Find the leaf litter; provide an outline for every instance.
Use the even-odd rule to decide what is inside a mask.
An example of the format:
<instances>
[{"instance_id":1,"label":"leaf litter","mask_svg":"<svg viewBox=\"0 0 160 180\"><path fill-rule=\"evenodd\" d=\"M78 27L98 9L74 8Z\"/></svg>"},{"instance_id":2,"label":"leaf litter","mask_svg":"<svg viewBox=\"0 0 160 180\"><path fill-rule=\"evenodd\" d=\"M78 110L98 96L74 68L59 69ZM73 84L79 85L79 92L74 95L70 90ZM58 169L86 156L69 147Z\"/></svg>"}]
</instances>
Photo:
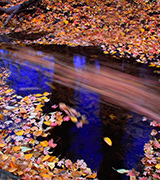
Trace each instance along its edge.
<instances>
[{"instance_id":1,"label":"leaf litter","mask_svg":"<svg viewBox=\"0 0 160 180\"><path fill-rule=\"evenodd\" d=\"M70 160L54 156L52 152L55 147L56 149L57 143L52 139L46 140L44 139L40 141L37 137L42 137L47 138L50 132L45 132L43 126L46 122L50 121L52 123L46 124L52 129L56 126L60 126L64 121L68 121L71 119L68 113L66 117L62 112L54 110L54 112L47 114L43 114L42 108L49 99L50 93L46 92L42 94L34 94L23 97L16 95L14 90L9 88L6 84L6 78L11 74L8 70L2 67L0 74L0 109L1 113L0 128L0 168L4 170L15 174L23 179L30 180L34 180L59 179L97 179L97 174L91 170L83 160L78 160L74 163ZM68 111L73 113L76 118L77 112L70 108L63 104L63 108L66 106ZM79 117L81 115L78 113Z\"/></svg>"}]
</instances>

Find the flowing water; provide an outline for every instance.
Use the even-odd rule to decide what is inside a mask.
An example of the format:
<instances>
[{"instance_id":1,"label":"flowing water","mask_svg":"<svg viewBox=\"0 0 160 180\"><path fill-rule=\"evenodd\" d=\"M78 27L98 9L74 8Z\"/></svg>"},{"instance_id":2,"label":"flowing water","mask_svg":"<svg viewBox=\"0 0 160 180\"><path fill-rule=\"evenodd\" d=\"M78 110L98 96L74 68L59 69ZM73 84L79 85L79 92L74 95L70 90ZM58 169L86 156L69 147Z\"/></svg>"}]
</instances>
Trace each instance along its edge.
<instances>
[{"instance_id":1,"label":"flowing water","mask_svg":"<svg viewBox=\"0 0 160 180\"><path fill-rule=\"evenodd\" d=\"M98 172L98 178L104 180L128 179L128 177L116 173L112 168L118 169L122 168L129 169L134 168L138 170L142 168L139 162L143 156L143 144L148 142L151 129L148 122L141 121L144 115L159 122L160 116L159 76L153 73L152 69L147 67L147 65L134 62L130 63L127 59L120 60L103 57L97 52L88 53L72 51L66 52L63 47L58 53L56 49L52 49L46 53L39 50L32 50L27 48L13 47L8 47L0 50L1 62L1 66L5 66L11 71L11 75L8 80L9 85L16 90L17 94L25 95L47 91L52 92L52 96L51 100L53 104L55 103L64 102L68 105L72 106L82 114L85 114L89 123L82 128L78 128L73 124L56 129L57 135L61 137L62 143L59 150L62 156L69 158L74 161L78 159L84 159L87 163L89 167ZM103 141L103 137L109 137L114 144L110 147Z\"/></svg>"}]
</instances>

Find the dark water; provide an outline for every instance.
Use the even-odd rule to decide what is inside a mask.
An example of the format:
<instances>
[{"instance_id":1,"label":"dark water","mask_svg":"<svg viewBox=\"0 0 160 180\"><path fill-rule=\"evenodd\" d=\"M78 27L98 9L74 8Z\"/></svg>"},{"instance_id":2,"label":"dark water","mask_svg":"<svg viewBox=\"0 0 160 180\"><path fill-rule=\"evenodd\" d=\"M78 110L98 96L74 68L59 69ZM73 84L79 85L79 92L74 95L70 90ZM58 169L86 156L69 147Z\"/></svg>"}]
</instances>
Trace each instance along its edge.
<instances>
[{"instance_id":1,"label":"dark water","mask_svg":"<svg viewBox=\"0 0 160 180\"><path fill-rule=\"evenodd\" d=\"M74 52L66 52L63 48L56 50L55 48L49 56L43 56L44 60L51 61L53 67L47 68L44 66L34 64L28 61L19 61L17 56L12 54L9 50L0 49L1 58L0 65L6 67L11 71L11 75L8 80L9 85L16 90L17 94L23 95L27 95L31 93L40 93L45 91L52 92L52 96L51 100L53 104L55 103L64 102L68 105L72 106L82 114L85 114L89 123L82 128L78 128L72 124L68 126L63 126L56 130L57 135L61 137L62 143L59 150L63 156L74 161L78 159L84 159L90 168L98 172L98 178L102 180L114 180L129 179L129 178L118 173L112 168L119 169L130 169L134 168L137 170L141 170L143 166L139 163L143 155L143 145L148 142L151 129L148 122L143 122L142 120L143 116L119 106L104 102L103 96L100 94L89 90L81 86L80 79L77 79L75 83L75 89L56 83L53 76L55 72L54 64L57 57L62 62L68 62L73 65L76 71L80 72L84 72L91 67L95 74L99 72L102 67L106 66L134 76L143 78L146 83L149 84L150 80L158 81L158 76L153 73L152 69L147 68L147 65L130 62L127 60L107 59L103 57L97 51L89 52L82 52L78 53L77 50ZM112 146L107 145L103 140L104 137L108 137L112 140L113 144ZM36 52L37 56L44 54L40 50ZM11 54L12 58L8 58L8 54Z\"/></svg>"}]
</instances>

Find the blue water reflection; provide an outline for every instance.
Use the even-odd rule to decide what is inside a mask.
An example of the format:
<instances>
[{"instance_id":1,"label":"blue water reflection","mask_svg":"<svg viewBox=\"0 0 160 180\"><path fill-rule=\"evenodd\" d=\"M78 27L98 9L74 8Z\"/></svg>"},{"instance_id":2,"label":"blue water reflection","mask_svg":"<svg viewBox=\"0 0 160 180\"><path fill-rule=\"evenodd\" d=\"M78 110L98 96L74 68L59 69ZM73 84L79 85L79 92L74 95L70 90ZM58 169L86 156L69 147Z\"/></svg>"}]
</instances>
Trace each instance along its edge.
<instances>
[{"instance_id":1,"label":"blue water reflection","mask_svg":"<svg viewBox=\"0 0 160 180\"><path fill-rule=\"evenodd\" d=\"M102 141L102 122L99 116L101 108L100 99L100 95L83 88L80 86L77 79L76 89L74 93L74 101L76 105L76 109L82 114L85 114L89 123L82 128L77 128L75 125L70 131L70 142L71 146L69 149L69 153L72 160L75 161L78 159L84 159L87 163L90 168L94 170L98 171L99 167L101 164L103 158ZM38 66L25 61L25 64L19 64L6 58L6 53L11 53L6 50L0 49L1 58L0 61L0 66L8 68L12 73L8 80L9 85L16 90L16 93L24 96L29 94L36 93L41 93L45 91L51 92L51 87L46 84L46 82L52 83L53 77L44 76L48 73L54 74L54 66L52 70L49 70L44 67ZM129 169L135 168L143 155L143 149L144 143L148 142L151 129L147 122L142 122L140 116L133 114L133 118L127 121L122 142L124 146L124 151L125 153L122 168ZM74 55L73 60L74 66L77 71L87 70L87 61L85 56L79 55ZM92 66L97 73L100 69L100 66L98 60L95 60ZM54 57L47 56L43 58L54 63ZM124 60L122 66L122 71L125 71ZM37 51L37 55L41 55L43 53L41 51ZM117 147L116 152L120 151ZM125 175L124 179L128 179ZM109 162L106 164L109 165ZM107 150L105 153L107 154Z\"/></svg>"},{"instance_id":2,"label":"blue water reflection","mask_svg":"<svg viewBox=\"0 0 160 180\"><path fill-rule=\"evenodd\" d=\"M102 123L99 117L100 109L100 99L99 94L94 93L87 90L79 86L78 79L77 82L76 89L75 91L74 100L76 104L76 108L81 114L85 114L89 123L83 126L85 127L81 128L73 127L70 132L71 136L71 146L69 150L69 151L72 156L71 158L74 160L80 159L84 159L90 168L97 171L100 165L102 158L102 145L101 141L102 133ZM74 65L77 71L78 70L86 70L87 68L86 64L86 60L84 56L76 55L73 58ZM97 60L96 60L93 67L97 70L99 69L99 64Z\"/></svg>"},{"instance_id":3,"label":"blue water reflection","mask_svg":"<svg viewBox=\"0 0 160 180\"><path fill-rule=\"evenodd\" d=\"M52 83L53 79L53 77L49 77L44 75L47 73L49 73L53 74L55 69L49 70L44 67L39 66L41 65L36 65L36 66L31 63L26 61L21 63L17 63L16 60L16 53L15 56L15 60L9 60L6 58L6 54L9 53L11 53L6 50L0 49L1 58L0 62L0 66L8 68L11 72L11 76L7 80L10 86L11 87L16 90L16 93L24 96L29 94L38 93L43 93L44 91L51 92L51 87L46 84L46 82ZM54 59L55 58L46 56L44 59L52 62L53 63L54 63ZM39 51L38 50L37 55L43 53Z\"/></svg>"}]
</instances>

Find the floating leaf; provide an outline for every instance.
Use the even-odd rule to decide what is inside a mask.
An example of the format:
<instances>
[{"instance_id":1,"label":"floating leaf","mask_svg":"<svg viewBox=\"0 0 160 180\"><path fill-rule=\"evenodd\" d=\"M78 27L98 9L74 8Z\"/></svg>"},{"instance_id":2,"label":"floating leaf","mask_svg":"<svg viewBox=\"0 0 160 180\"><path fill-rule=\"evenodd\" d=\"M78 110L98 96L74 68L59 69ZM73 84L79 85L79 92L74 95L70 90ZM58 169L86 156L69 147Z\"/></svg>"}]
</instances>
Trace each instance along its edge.
<instances>
[{"instance_id":1,"label":"floating leaf","mask_svg":"<svg viewBox=\"0 0 160 180\"><path fill-rule=\"evenodd\" d=\"M21 150L21 146L14 146L13 148L12 146L12 151L17 152Z\"/></svg>"},{"instance_id":2,"label":"floating leaf","mask_svg":"<svg viewBox=\"0 0 160 180\"><path fill-rule=\"evenodd\" d=\"M79 121L78 120L76 117L70 117L71 121L75 123Z\"/></svg>"},{"instance_id":3,"label":"floating leaf","mask_svg":"<svg viewBox=\"0 0 160 180\"><path fill-rule=\"evenodd\" d=\"M52 171L55 166L55 163L53 162L48 162L48 166L49 166Z\"/></svg>"},{"instance_id":4,"label":"floating leaf","mask_svg":"<svg viewBox=\"0 0 160 180\"><path fill-rule=\"evenodd\" d=\"M129 170L123 169L117 169L113 168L114 170L121 174L124 174L129 172Z\"/></svg>"},{"instance_id":5,"label":"floating leaf","mask_svg":"<svg viewBox=\"0 0 160 180\"><path fill-rule=\"evenodd\" d=\"M110 138L108 137L104 137L104 141L110 146L112 146L112 142Z\"/></svg>"},{"instance_id":6,"label":"floating leaf","mask_svg":"<svg viewBox=\"0 0 160 180\"><path fill-rule=\"evenodd\" d=\"M3 147L7 145L8 144L0 143L0 147Z\"/></svg>"},{"instance_id":7,"label":"floating leaf","mask_svg":"<svg viewBox=\"0 0 160 180\"><path fill-rule=\"evenodd\" d=\"M21 130L14 133L18 136L22 136L24 134L24 130Z\"/></svg>"},{"instance_id":8,"label":"floating leaf","mask_svg":"<svg viewBox=\"0 0 160 180\"><path fill-rule=\"evenodd\" d=\"M49 159L50 157L50 155L46 155L42 160L43 161L45 161Z\"/></svg>"},{"instance_id":9,"label":"floating leaf","mask_svg":"<svg viewBox=\"0 0 160 180\"><path fill-rule=\"evenodd\" d=\"M155 167L158 169L160 169L160 164L157 164Z\"/></svg>"},{"instance_id":10,"label":"floating leaf","mask_svg":"<svg viewBox=\"0 0 160 180\"><path fill-rule=\"evenodd\" d=\"M4 161L9 158L9 156L4 154L3 154L1 158L2 158L3 162Z\"/></svg>"},{"instance_id":11,"label":"floating leaf","mask_svg":"<svg viewBox=\"0 0 160 180\"><path fill-rule=\"evenodd\" d=\"M26 152L32 150L32 149L26 146L21 146L21 150L24 152Z\"/></svg>"},{"instance_id":12,"label":"floating leaf","mask_svg":"<svg viewBox=\"0 0 160 180\"><path fill-rule=\"evenodd\" d=\"M25 159L29 159L34 155L32 154L26 154L25 157Z\"/></svg>"},{"instance_id":13,"label":"floating leaf","mask_svg":"<svg viewBox=\"0 0 160 180\"><path fill-rule=\"evenodd\" d=\"M41 94L35 94L35 97L40 97L44 95Z\"/></svg>"},{"instance_id":14,"label":"floating leaf","mask_svg":"<svg viewBox=\"0 0 160 180\"><path fill-rule=\"evenodd\" d=\"M92 175L87 175L86 178L90 179L94 179L98 176L95 174L90 174Z\"/></svg>"},{"instance_id":15,"label":"floating leaf","mask_svg":"<svg viewBox=\"0 0 160 180\"><path fill-rule=\"evenodd\" d=\"M71 174L72 177L80 177L83 173L80 171L72 171Z\"/></svg>"},{"instance_id":16,"label":"floating leaf","mask_svg":"<svg viewBox=\"0 0 160 180\"><path fill-rule=\"evenodd\" d=\"M48 145L48 141L43 141L39 143L41 144L40 145L43 147L47 147Z\"/></svg>"},{"instance_id":17,"label":"floating leaf","mask_svg":"<svg viewBox=\"0 0 160 180\"><path fill-rule=\"evenodd\" d=\"M50 126L51 125L51 121L45 121L44 124Z\"/></svg>"},{"instance_id":18,"label":"floating leaf","mask_svg":"<svg viewBox=\"0 0 160 180\"><path fill-rule=\"evenodd\" d=\"M6 170L13 173L19 168L10 168L8 169Z\"/></svg>"}]
</instances>

